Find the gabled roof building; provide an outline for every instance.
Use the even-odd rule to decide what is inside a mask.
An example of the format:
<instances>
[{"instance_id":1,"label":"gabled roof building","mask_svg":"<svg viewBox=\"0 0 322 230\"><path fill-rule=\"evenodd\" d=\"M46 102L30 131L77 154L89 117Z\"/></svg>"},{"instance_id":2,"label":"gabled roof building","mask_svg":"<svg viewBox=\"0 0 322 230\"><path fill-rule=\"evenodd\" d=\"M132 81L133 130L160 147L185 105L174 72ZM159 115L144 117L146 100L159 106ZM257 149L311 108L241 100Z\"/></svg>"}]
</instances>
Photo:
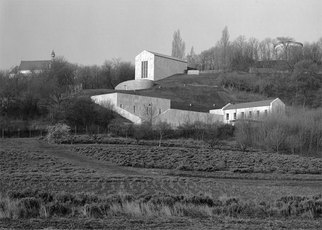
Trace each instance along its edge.
<instances>
[{"instance_id":1,"label":"gabled roof building","mask_svg":"<svg viewBox=\"0 0 322 230\"><path fill-rule=\"evenodd\" d=\"M184 73L187 69L187 61L170 56L150 51L145 50L138 54L135 58L135 79L146 79L150 80L155 81L177 74Z\"/></svg>"},{"instance_id":2,"label":"gabled roof building","mask_svg":"<svg viewBox=\"0 0 322 230\"><path fill-rule=\"evenodd\" d=\"M241 119L254 120L258 120L263 118L273 113L285 113L285 104L278 98L274 99L259 101L245 103L241 103L235 104L229 103L222 108L218 109L210 110L209 112L214 114L223 115L224 123L233 123L237 120Z\"/></svg>"},{"instance_id":3,"label":"gabled roof building","mask_svg":"<svg viewBox=\"0 0 322 230\"><path fill-rule=\"evenodd\" d=\"M21 62L18 68L18 72L22 74L29 74L33 72L38 73L42 71L47 70L51 68L51 60L40 60L38 61L21 61Z\"/></svg>"},{"instance_id":4,"label":"gabled roof building","mask_svg":"<svg viewBox=\"0 0 322 230\"><path fill-rule=\"evenodd\" d=\"M55 57L55 53L53 50L51 53L52 60L41 60L25 61L21 61L21 62L18 68L18 73L25 74L27 74L26 75L34 72L35 73L39 73L43 71L48 70L51 68L51 64Z\"/></svg>"}]
</instances>

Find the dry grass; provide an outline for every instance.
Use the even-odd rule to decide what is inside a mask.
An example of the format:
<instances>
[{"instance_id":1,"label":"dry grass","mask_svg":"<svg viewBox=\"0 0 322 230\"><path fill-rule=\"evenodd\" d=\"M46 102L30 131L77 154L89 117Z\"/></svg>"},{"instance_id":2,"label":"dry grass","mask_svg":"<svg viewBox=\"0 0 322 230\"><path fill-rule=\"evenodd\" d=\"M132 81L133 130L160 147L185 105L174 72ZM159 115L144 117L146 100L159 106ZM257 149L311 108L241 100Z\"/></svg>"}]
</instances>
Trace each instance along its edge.
<instances>
[{"instance_id":1,"label":"dry grass","mask_svg":"<svg viewBox=\"0 0 322 230\"><path fill-rule=\"evenodd\" d=\"M263 218L274 217L290 217L299 216L302 218L320 218L322 215L322 195L310 197L290 196L282 197L272 202L262 202L245 201L232 197L226 197L219 200L203 196L179 196L163 194L138 198L130 195L105 196L101 197L90 195L84 195L64 193L59 195L49 194L53 200L44 199L43 193L26 191L22 193L16 193L12 192L8 197L1 197L0 202L0 219L5 219L48 218L56 216L63 217L73 217L102 218L116 216L143 217L188 217L199 218L219 216L242 217L259 217ZM20 196L20 198L13 198L16 196Z\"/></svg>"}]
</instances>

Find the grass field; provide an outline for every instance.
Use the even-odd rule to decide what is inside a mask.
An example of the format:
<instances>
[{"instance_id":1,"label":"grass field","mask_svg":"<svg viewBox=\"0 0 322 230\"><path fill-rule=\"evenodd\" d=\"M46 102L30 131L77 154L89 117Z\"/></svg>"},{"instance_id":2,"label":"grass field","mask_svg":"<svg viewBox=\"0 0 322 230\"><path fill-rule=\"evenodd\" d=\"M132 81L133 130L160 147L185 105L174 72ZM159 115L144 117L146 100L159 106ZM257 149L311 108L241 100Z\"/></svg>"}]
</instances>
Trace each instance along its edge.
<instances>
[{"instance_id":1,"label":"grass field","mask_svg":"<svg viewBox=\"0 0 322 230\"><path fill-rule=\"evenodd\" d=\"M55 197L62 193L72 196L81 192L97 196L101 205L106 197L128 194L134 199L120 207L113 206L118 212L107 212L100 218L82 213L74 216L42 216L37 212L36 218L0 218L0 228L81 228L115 228L140 229L145 228L168 229L273 229L285 228L290 229L317 229L321 227L320 196L322 189L321 163L320 159L291 156L262 155L266 153L239 153L235 151L228 152L216 150L175 147L166 147L158 148L146 145L119 144L101 145L52 145L36 139L2 139L0 143L0 191L4 200L14 206L22 201L6 197L10 193L27 190L48 193ZM236 214L230 215L225 212L217 213L218 207L201 205L179 201L171 208L164 206L161 216L158 206L145 206L143 200L153 197L160 199L165 196L172 197L183 196L187 201L192 197L208 197L214 201L239 200L233 204L221 202L221 210L225 210L226 204ZM235 170L237 163L255 169L258 162L268 165L274 165L283 170L256 171L252 170ZM251 204L257 207L265 203L266 216L259 218L254 210L249 215L242 211ZM224 171L201 170L208 165L222 164L226 158L226 166L219 169ZM39 208L48 206L54 204L41 201ZM281 207L277 205L282 197L286 197ZM86 210L84 206L77 206L74 210ZM31 194L28 198L40 199ZM153 215L147 215L147 207ZM286 212L292 206L295 211ZM182 166L189 166L189 172ZM71 204L65 201L61 204ZM270 210L275 207L273 214Z\"/></svg>"}]
</instances>

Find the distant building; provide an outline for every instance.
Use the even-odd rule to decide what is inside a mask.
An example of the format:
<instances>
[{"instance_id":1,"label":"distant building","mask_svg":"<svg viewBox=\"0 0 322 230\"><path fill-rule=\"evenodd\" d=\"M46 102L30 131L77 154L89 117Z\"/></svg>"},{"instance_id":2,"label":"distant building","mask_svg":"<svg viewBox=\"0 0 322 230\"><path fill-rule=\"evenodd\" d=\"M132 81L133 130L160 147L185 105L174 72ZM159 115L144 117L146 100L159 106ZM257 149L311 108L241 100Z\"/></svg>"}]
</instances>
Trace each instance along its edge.
<instances>
[{"instance_id":1,"label":"distant building","mask_svg":"<svg viewBox=\"0 0 322 230\"><path fill-rule=\"evenodd\" d=\"M21 62L18 68L18 73L25 74L25 75L33 73L39 73L43 71L48 70L51 68L51 60L41 60L39 61L21 61Z\"/></svg>"},{"instance_id":2,"label":"distant building","mask_svg":"<svg viewBox=\"0 0 322 230\"><path fill-rule=\"evenodd\" d=\"M21 62L18 68L18 73L24 74L27 75L33 73L39 73L46 70L50 70L52 61L55 57L55 53L53 50L51 53L52 60L43 60L25 61L21 61Z\"/></svg>"},{"instance_id":3,"label":"distant building","mask_svg":"<svg viewBox=\"0 0 322 230\"><path fill-rule=\"evenodd\" d=\"M234 123L235 121L240 119L257 120L264 118L269 114L274 113L285 113L285 104L278 98L274 99L268 100L243 103L233 104L229 103L220 109L210 110L209 112L213 114L223 115L223 123Z\"/></svg>"},{"instance_id":4,"label":"distant building","mask_svg":"<svg viewBox=\"0 0 322 230\"><path fill-rule=\"evenodd\" d=\"M155 81L177 74L184 73L187 69L187 61L173 57L161 54L154 52L144 50L144 51L139 54L135 57L135 79L146 79L150 80Z\"/></svg>"}]
</instances>

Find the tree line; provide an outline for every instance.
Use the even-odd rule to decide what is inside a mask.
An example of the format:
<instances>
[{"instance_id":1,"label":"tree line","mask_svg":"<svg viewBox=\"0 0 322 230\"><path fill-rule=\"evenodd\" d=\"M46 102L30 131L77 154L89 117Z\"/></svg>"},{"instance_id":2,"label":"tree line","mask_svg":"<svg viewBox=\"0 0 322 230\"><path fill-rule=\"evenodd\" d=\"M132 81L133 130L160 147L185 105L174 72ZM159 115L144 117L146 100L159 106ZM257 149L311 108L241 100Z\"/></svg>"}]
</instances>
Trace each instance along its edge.
<instances>
[{"instance_id":1,"label":"tree line","mask_svg":"<svg viewBox=\"0 0 322 230\"><path fill-rule=\"evenodd\" d=\"M196 54L193 45L189 53L185 54L185 43L181 37L180 30L174 32L172 44L172 56L188 60L188 66L202 70L218 70L229 71L233 70L248 71L249 67L253 66L256 61L284 60L292 71L296 63L303 60L310 61L319 65L322 63L322 38L315 42L308 42L302 43L290 37L267 38L261 41L253 37L247 39L246 37L242 35L238 36L235 40L231 41L227 25L223 30L222 33L221 39L214 44L214 46L206 50L202 50L200 54Z\"/></svg>"},{"instance_id":2,"label":"tree line","mask_svg":"<svg viewBox=\"0 0 322 230\"><path fill-rule=\"evenodd\" d=\"M118 59L107 61L101 66L79 66L68 62L64 58L60 57L53 60L50 68L39 73L33 72L27 76L18 73L11 77L8 71L0 71L0 125L4 127L14 120L42 120L44 119L53 123L63 120L67 120L72 125L78 125L82 126L94 124L102 124L104 119L100 115L111 117L111 113L107 114L96 106L89 100L82 98L73 97L78 89L89 89L108 88L112 89L119 83L134 78L134 66L128 62L123 62Z\"/></svg>"}]
</instances>

